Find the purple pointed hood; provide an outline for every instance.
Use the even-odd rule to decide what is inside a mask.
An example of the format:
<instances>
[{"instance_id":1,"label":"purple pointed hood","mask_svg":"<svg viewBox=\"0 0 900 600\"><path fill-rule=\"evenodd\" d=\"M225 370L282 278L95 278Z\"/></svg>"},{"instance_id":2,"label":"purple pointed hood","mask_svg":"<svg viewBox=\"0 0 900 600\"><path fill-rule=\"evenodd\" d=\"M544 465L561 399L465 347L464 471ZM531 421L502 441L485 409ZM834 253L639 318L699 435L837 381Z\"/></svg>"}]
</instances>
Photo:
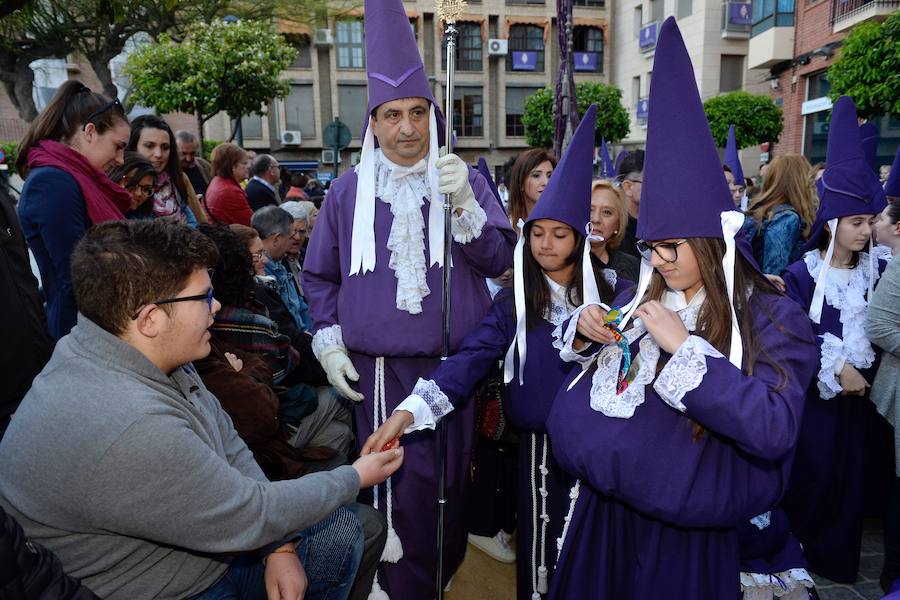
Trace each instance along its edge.
<instances>
[{"instance_id":1,"label":"purple pointed hood","mask_svg":"<svg viewBox=\"0 0 900 600\"><path fill-rule=\"evenodd\" d=\"M893 197L900 197L900 147L898 147L889 176L884 186L885 195Z\"/></svg>"},{"instance_id":2,"label":"purple pointed hood","mask_svg":"<svg viewBox=\"0 0 900 600\"><path fill-rule=\"evenodd\" d=\"M615 178L616 172L614 166L608 151L604 136L601 137L600 176L609 179Z\"/></svg>"},{"instance_id":3,"label":"purple pointed hood","mask_svg":"<svg viewBox=\"0 0 900 600\"><path fill-rule=\"evenodd\" d=\"M550 180L528 217L527 223L542 219L551 219L570 225L578 234L585 235L590 222L590 208L594 143L594 135L597 106L592 104L582 118L569 144L556 167Z\"/></svg>"},{"instance_id":4,"label":"purple pointed hood","mask_svg":"<svg viewBox=\"0 0 900 600\"><path fill-rule=\"evenodd\" d=\"M877 177L865 158L855 105L849 97L841 96L832 108L826 155L826 168L816 185L819 198L819 205L814 224L804 250L815 248L826 223L832 219L861 214L876 214L882 211L886 205L885 193Z\"/></svg>"},{"instance_id":5,"label":"purple pointed hood","mask_svg":"<svg viewBox=\"0 0 900 600\"><path fill-rule=\"evenodd\" d=\"M498 201L505 214L506 210L503 204L499 192L491 174L488 165L483 157L478 159L477 169L485 179L491 191L493 196Z\"/></svg>"},{"instance_id":6,"label":"purple pointed hood","mask_svg":"<svg viewBox=\"0 0 900 600\"><path fill-rule=\"evenodd\" d=\"M691 61L674 18L670 16L662 25L657 41L650 92L647 138L637 233L639 239L653 241L674 238L700 237L723 238L721 212L735 209L699 94ZM678 181L689 181L691 185L673 185Z\"/></svg>"},{"instance_id":7,"label":"purple pointed hood","mask_svg":"<svg viewBox=\"0 0 900 600\"><path fill-rule=\"evenodd\" d=\"M729 167L734 177L736 185L743 186L745 182L741 164L739 159L736 141L734 125L730 125L725 149L724 164Z\"/></svg>"},{"instance_id":8,"label":"purple pointed hood","mask_svg":"<svg viewBox=\"0 0 900 600\"><path fill-rule=\"evenodd\" d=\"M859 126L859 131L864 155L867 163L877 175L878 170L878 164L877 153L880 136L878 128L874 123L870 121Z\"/></svg>"},{"instance_id":9,"label":"purple pointed hood","mask_svg":"<svg viewBox=\"0 0 900 600\"><path fill-rule=\"evenodd\" d=\"M385 102L403 98L422 97L434 104L434 100L421 57L404 7L401 0L365 0L364 16L366 60L368 76L368 114Z\"/></svg>"}]
</instances>

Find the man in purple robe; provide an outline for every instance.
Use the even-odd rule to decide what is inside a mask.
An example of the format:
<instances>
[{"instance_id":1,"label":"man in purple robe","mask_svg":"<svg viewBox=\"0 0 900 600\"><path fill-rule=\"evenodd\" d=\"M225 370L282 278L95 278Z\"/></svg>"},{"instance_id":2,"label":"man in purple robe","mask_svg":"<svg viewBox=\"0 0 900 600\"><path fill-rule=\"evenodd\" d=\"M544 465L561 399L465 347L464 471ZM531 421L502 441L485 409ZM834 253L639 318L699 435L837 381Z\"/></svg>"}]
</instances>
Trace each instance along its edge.
<instances>
[{"instance_id":1,"label":"man in purple robe","mask_svg":"<svg viewBox=\"0 0 900 600\"><path fill-rule=\"evenodd\" d=\"M418 378L432 372L439 362L442 333L441 289L443 262L443 194L452 194L451 351L456 349L467 332L483 317L491 302L484 279L501 275L511 264L515 236L483 177L453 154L439 155L444 123L434 100L401 0L366 0L365 32L369 86L369 115L358 167L334 181L324 202L306 256L302 281L313 319L314 349L333 386L356 403L357 440L365 440L412 390ZM386 512L389 529L381 576L372 591L379 593L381 584L395 599L429 599L435 591L438 442L434 431L419 431L404 438L406 468L374 493L373 504ZM472 405L464 404L448 417L449 440L444 575L448 580L462 561L466 540L462 494L474 433ZM438 415L447 410L426 393L421 409Z\"/></svg>"}]
</instances>

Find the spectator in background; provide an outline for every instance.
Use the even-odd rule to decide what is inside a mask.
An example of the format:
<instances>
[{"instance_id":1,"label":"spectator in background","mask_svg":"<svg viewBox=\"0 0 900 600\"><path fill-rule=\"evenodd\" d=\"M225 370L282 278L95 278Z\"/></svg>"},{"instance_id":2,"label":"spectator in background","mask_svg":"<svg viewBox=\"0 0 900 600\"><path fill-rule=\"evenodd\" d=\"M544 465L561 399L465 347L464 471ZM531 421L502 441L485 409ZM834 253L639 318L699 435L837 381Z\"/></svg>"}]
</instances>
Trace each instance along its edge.
<instances>
[{"instance_id":1,"label":"spectator in background","mask_svg":"<svg viewBox=\"0 0 900 600\"><path fill-rule=\"evenodd\" d=\"M156 170L150 162L140 154L136 152L126 151L123 164L116 166L109 171L110 179L126 189L131 195L130 209L126 213L126 217L130 219L139 218L153 218L153 202L147 202L153 198Z\"/></svg>"},{"instance_id":2,"label":"spectator in background","mask_svg":"<svg viewBox=\"0 0 900 600\"><path fill-rule=\"evenodd\" d=\"M292 274L282 262L292 242L298 240L299 236L294 230L294 220L291 214L278 207L269 206L261 209L252 215L252 226L258 233L268 258L265 267L266 274L274 278L275 286L282 301L289 311L297 327L305 333L311 330L312 322L308 306Z\"/></svg>"},{"instance_id":3,"label":"spectator in background","mask_svg":"<svg viewBox=\"0 0 900 600\"><path fill-rule=\"evenodd\" d=\"M324 199L326 190L321 182L316 178L310 178L310 179L306 187L306 191L309 200L315 203L317 207L321 207L321 204Z\"/></svg>"},{"instance_id":4,"label":"spectator in background","mask_svg":"<svg viewBox=\"0 0 900 600\"><path fill-rule=\"evenodd\" d=\"M231 224L235 223L249 226L253 212L248 202L248 198L240 183L249 176L250 159L247 152L234 143L222 143L214 149L212 155L212 164L214 175L207 190L204 200L211 221L222 224Z\"/></svg>"},{"instance_id":5,"label":"spectator in background","mask_svg":"<svg viewBox=\"0 0 900 600\"><path fill-rule=\"evenodd\" d=\"M628 153L620 164L617 173L616 180L625 198L626 210L628 214L628 219L625 229L625 234L620 244L621 251L641 260L637 247L637 229L642 187L645 154L643 150L638 149Z\"/></svg>"},{"instance_id":6,"label":"spectator in background","mask_svg":"<svg viewBox=\"0 0 900 600\"><path fill-rule=\"evenodd\" d=\"M77 312L70 276L70 261L73 249L91 225L105 221L122 219L130 207L131 197L128 192L110 180L105 173L109 168L122 163L129 132L128 120L120 103L95 93L78 81L70 80L62 85L46 107L31 124L20 144L15 165L17 172L25 181L18 207L22 230L40 271L47 312L47 326L54 341L66 335L75 324Z\"/></svg>"},{"instance_id":7,"label":"spectator in background","mask_svg":"<svg viewBox=\"0 0 900 600\"><path fill-rule=\"evenodd\" d=\"M49 359L53 344L48 334L43 302L32 270L24 237L15 214L15 204L0 180L0 229L7 235L0 235L0 270L3 274L3 284L0 288L0 313L3 317L4 342L0 347L0 380L3 384L0 388L0 440L2 438L13 414L30 387L33 380ZM0 590L5 589L0 580Z\"/></svg>"},{"instance_id":8,"label":"spectator in background","mask_svg":"<svg viewBox=\"0 0 900 600\"><path fill-rule=\"evenodd\" d=\"M305 190L309 180L307 176L301 173L293 173L291 176L290 186L285 197L289 200L308 200L309 198Z\"/></svg>"},{"instance_id":9,"label":"spectator in background","mask_svg":"<svg viewBox=\"0 0 900 600\"><path fill-rule=\"evenodd\" d=\"M509 193L508 212L513 228L517 230L517 224L520 219L525 220L547 185L557 162L556 158L550 153L542 149L530 149L520 154L516 159L511 168Z\"/></svg>"},{"instance_id":10,"label":"spectator in background","mask_svg":"<svg viewBox=\"0 0 900 600\"><path fill-rule=\"evenodd\" d=\"M780 275L787 267L801 256L800 247L807 238L816 213L817 199L809 178L811 166L803 156L795 154L787 154L775 158L769 166L761 191L747 212L744 229L752 245L755 258L765 274Z\"/></svg>"},{"instance_id":11,"label":"spectator in background","mask_svg":"<svg viewBox=\"0 0 900 600\"><path fill-rule=\"evenodd\" d=\"M200 149L199 139L192 133L184 130L180 130L175 133L178 154L182 170L188 178L194 190L199 197L205 194L209 183L213 176L211 164L197 154Z\"/></svg>"},{"instance_id":12,"label":"spectator in background","mask_svg":"<svg viewBox=\"0 0 900 600\"><path fill-rule=\"evenodd\" d=\"M260 154L253 159L250 165L251 178L245 189L250 207L254 212L267 205L277 206L280 202L278 187L280 183L280 167L276 159L268 154Z\"/></svg>"},{"instance_id":13,"label":"spectator in background","mask_svg":"<svg viewBox=\"0 0 900 600\"><path fill-rule=\"evenodd\" d=\"M205 223L207 219L188 178L181 170L181 164L176 151L176 140L171 128L166 121L154 115L143 115L136 118L131 124L131 133L128 144L127 150L140 152L153 166L158 171L154 187L152 212L155 216L196 227L198 223Z\"/></svg>"},{"instance_id":14,"label":"spectator in background","mask_svg":"<svg viewBox=\"0 0 900 600\"><path fill-rule=\"evenodd\" d=\"M819 162L811 167L810 182L813 187L816 183L820 179L824 171L825 167L825 162Z\"/></svg>"},{"instance_id":15,"label":"spectator in background","mask_svg":"<svg viewBox=\"0 0 900 600\"><path fill-rule=\"evenodd\" d=\"M305 257L306 247L310 231L310 205L314 211L315 209L311 202L287 201L279 207L291 214L294 220L291 243L283 260L293 276L302 294L301 274L303 261Z\"/></svg>"},{"instance_id":16,"label":"spectator in background","mask_svg":"<svg viewBox=\"0 0 900 600\"><path fill-rule=\"evenodd\" d=\"M592 230L589 238L592 252L601 262L604 268L612 270L618 279L627 280L636 285L639 277L640 261L634 257L618 250L621 241L624 237L628 216L621 190L608 180L595 180L592 184L590 217Z\"/></svg>"},{"instance_id":17,"label":"spectator in background","mask_svg":"<svg viewBox=\"0 0 900 600\"><path fill-rule=\"evenodd\" d=\"M726 164L723 164L723 170L736 210L742 210L741 205L742 205L745 187L737 184L735 181L735 176L730 166Z\"/></svg>"}]
</instances>

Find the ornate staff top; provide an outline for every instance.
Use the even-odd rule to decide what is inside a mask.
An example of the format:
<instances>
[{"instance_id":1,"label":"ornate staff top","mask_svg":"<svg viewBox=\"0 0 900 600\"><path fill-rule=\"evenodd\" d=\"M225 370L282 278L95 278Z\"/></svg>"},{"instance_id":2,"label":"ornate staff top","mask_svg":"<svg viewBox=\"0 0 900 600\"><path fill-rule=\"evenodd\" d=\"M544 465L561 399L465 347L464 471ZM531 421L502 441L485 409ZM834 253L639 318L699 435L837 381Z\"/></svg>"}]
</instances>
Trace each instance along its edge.
<instances>
[{"instance_id":1,"label":"ornate staff top","mask_svg":"<svg viewBox=\"0 0 900 600\"><path fill-rule=\"evenodd\" d=\"M451 24L455 23L462 13L467 4L465 0L436 0L435 4L437 13L440 19L447 24Z\"/></svg>"}]
</instances>

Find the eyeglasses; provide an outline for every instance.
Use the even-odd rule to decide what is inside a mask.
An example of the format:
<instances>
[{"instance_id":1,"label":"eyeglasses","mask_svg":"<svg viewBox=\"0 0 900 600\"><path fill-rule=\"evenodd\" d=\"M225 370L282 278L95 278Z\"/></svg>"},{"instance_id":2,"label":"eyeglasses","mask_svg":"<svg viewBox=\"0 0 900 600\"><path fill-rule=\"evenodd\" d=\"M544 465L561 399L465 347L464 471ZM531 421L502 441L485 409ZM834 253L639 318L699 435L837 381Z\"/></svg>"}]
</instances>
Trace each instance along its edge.
<instances>
[{"instance_id":1,"label":"eyeglasses","mask_svg":"<svg viewBox=\"0 0 900 600\"><path fill-rule=\"evenodd\" d=\"M94 119L117 106L124 114L124 109L123 109L119 99L116 98L93 113L86 119L83 125L83 131L86 131L86 125L92 123Z\"/></svg>"},{"instance_id":2,"label":"eyeglasses","mask_svg":"<svg viewBox=\"0 0 900 600\"><path fill-rule=\"evenodd\" d=\"M136 320L138 317L142 308L151 305L159 305L190 301L199 301L203 300L207 302L208 309L211 313L213 300L213 290L211 286L210 288L206 293L197 295L182 297L178 297L153 301L142 305L139 310L132 315L132 320Z\"/></svg>"},{"instance_id":3,"label":"eyeglasses","mask_svg":"<svg viewBox=\"0 0 900 600\"><path fill-rule=\"evenodd\" d=\"M683 240L676 242L662 242L654 244L640 240L636 245L639 252L643 258L649 262L652 260L652 253L656 253L662 260L668 263L675 263L678 259L677 247L687 242L687 240Z\"/></svg>"},{"instance_id":4,"label":"eyeglasses","mask_svg":"<svg viewBox=\"0 0 900 600\"><path fill-rule=\"evenodd\" d=\"M262 260L265 256L266 255L264 250L260 250L262 251L251 253L251 257L253 262L258 262Z\"/></svg>"},{"instance_id":5,"label":"eyeglasses","mask_svg":"<svg viewBox=\"0 0 900 600\"><path fill-rule=\"evenodd\" d=\"M623 179L623 181L629 181L633 183L642 183L642 179L638 179L626 177L626 178Z\"/></svg>"}]
</instances>

